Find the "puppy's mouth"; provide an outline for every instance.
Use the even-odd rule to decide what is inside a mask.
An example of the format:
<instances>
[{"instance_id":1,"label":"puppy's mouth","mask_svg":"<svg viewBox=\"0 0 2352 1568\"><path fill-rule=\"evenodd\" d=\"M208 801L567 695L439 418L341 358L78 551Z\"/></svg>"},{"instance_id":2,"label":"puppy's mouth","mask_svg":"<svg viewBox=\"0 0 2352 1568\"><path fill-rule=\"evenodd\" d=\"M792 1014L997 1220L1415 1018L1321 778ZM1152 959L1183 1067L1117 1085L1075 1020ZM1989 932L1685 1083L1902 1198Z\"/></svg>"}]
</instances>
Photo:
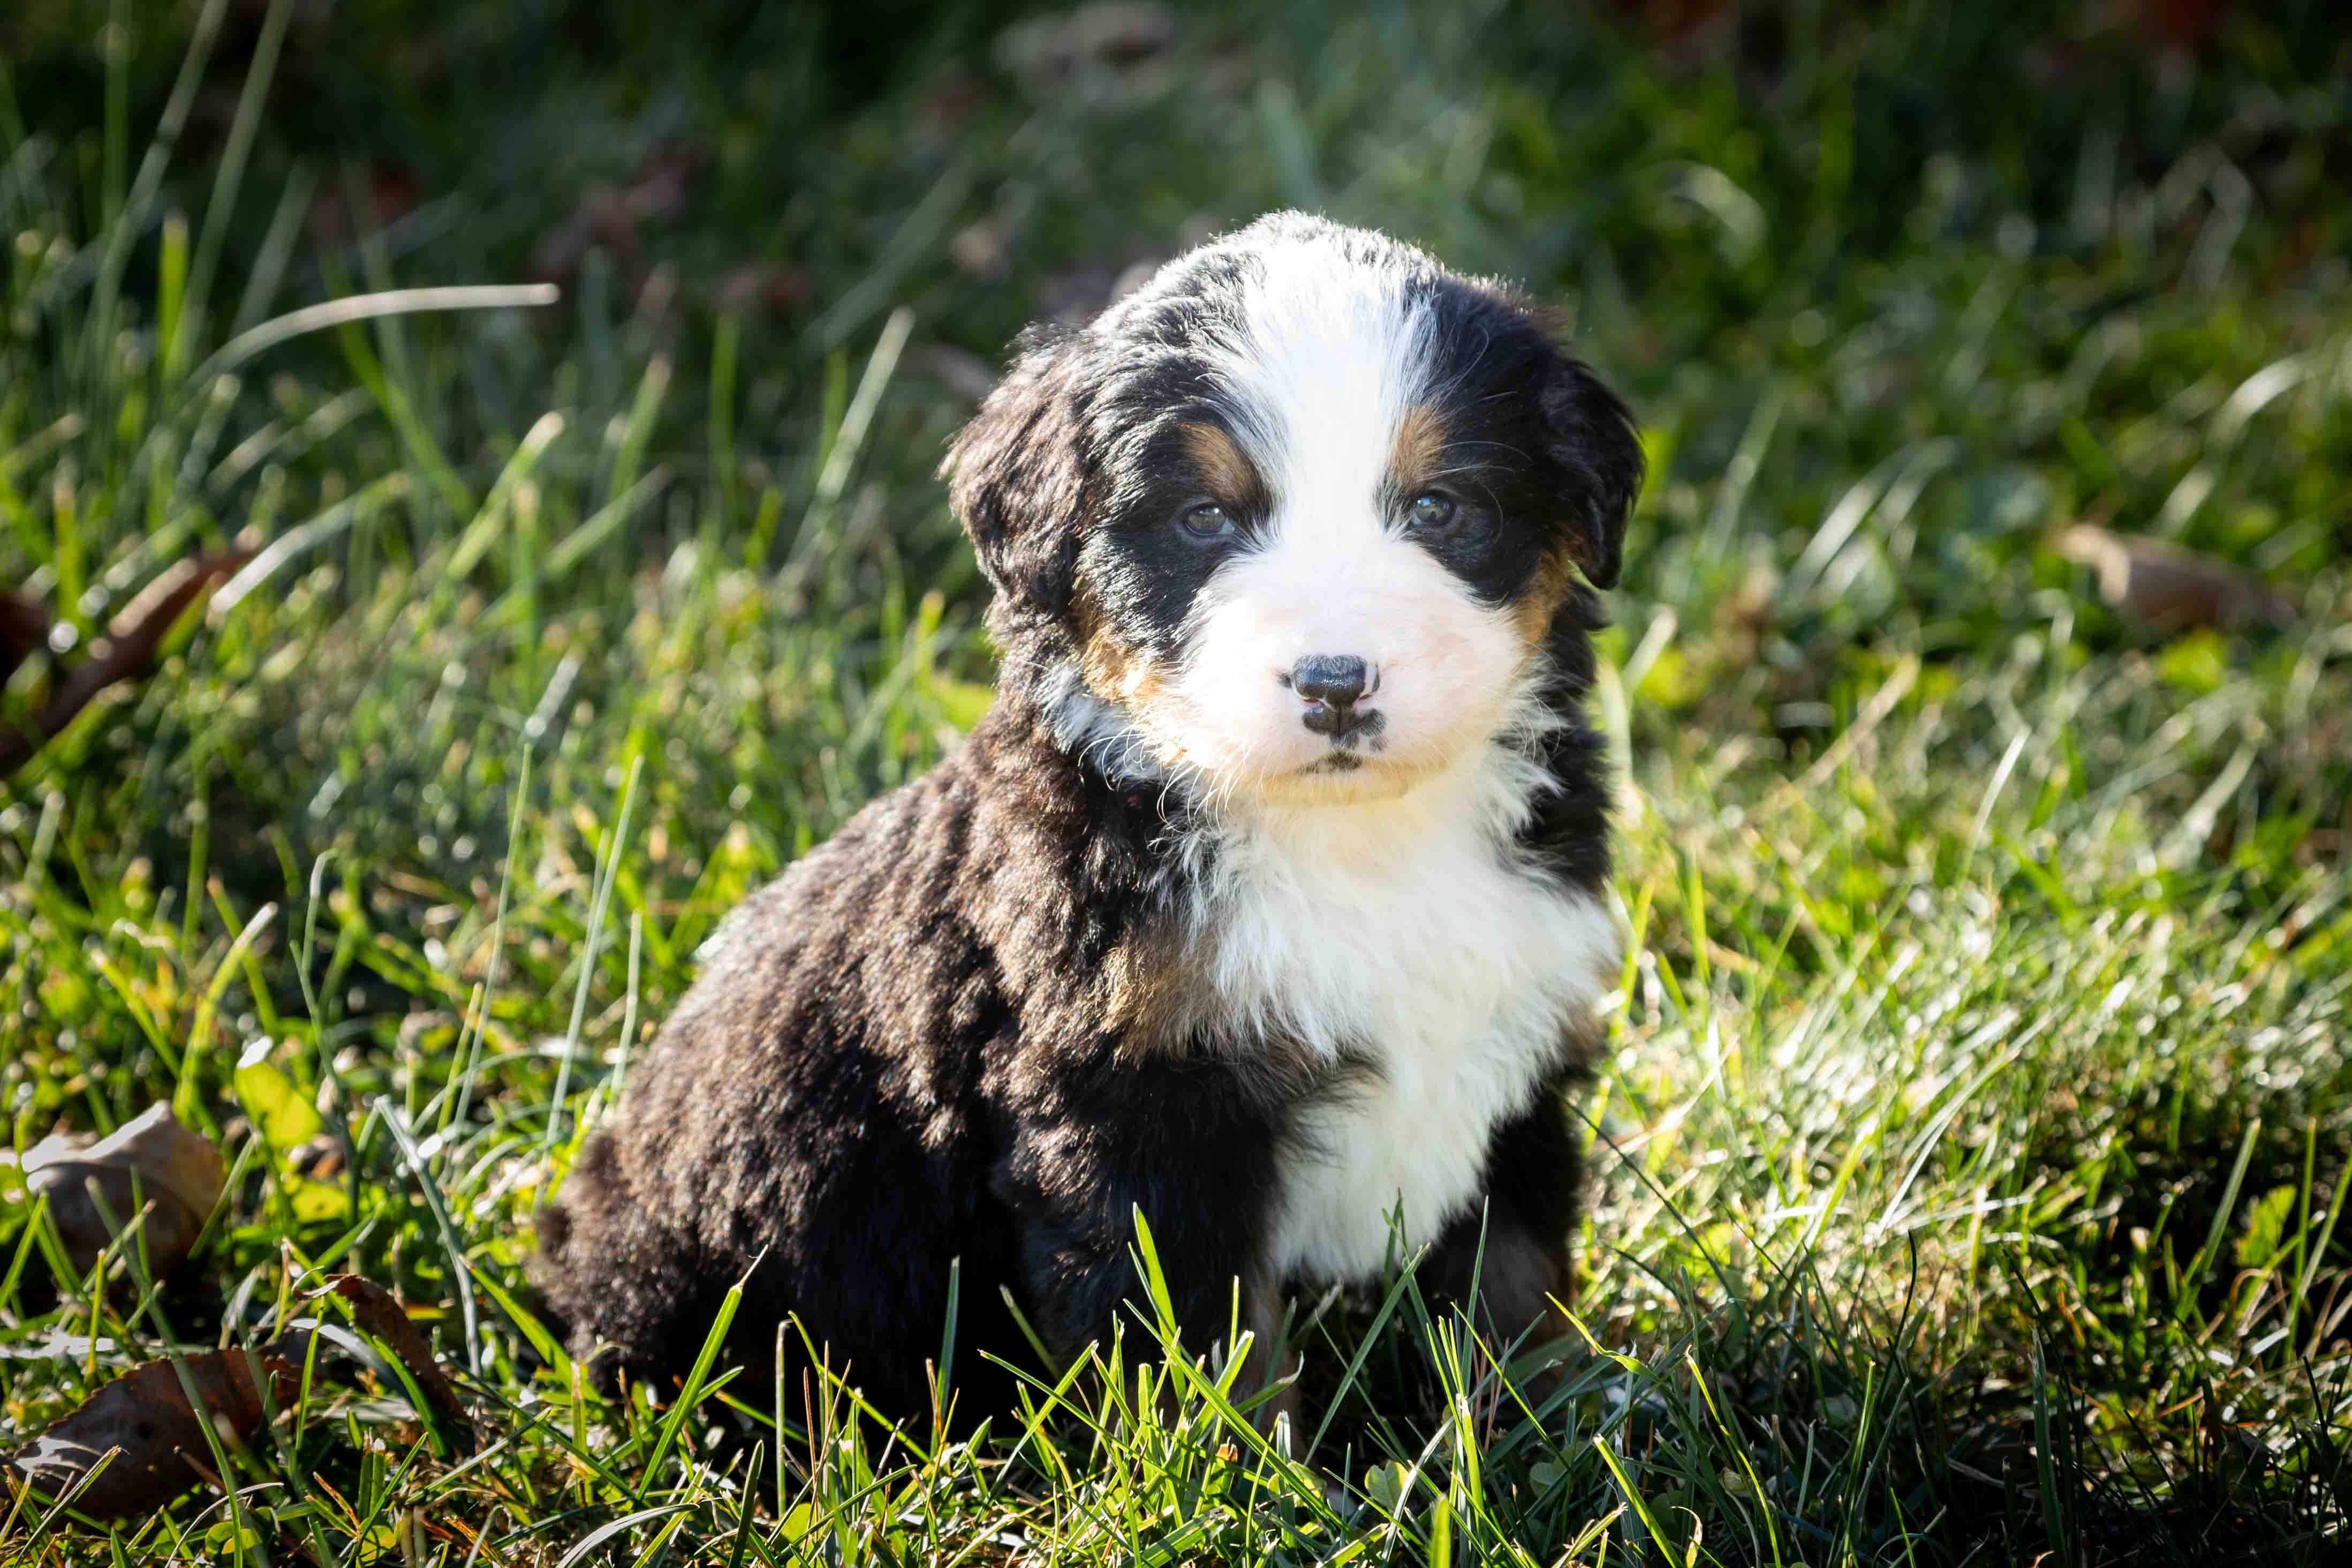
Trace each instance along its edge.
<instances>
[{"instance_id":1,"label":"puppy's mouth","mask_svg":"<svg viewBox=\"0 0 2352 1568\"><path fill-rule=\"evenodd\" d=\"M1265 779L1264 793L1269 803L1349 805L1391 799L1411 791L1428 777L1431 770L1423 759L1383 755L1381 746L1344 747L1335 744L1318 758Z\"/></svg>"}]
</instances>

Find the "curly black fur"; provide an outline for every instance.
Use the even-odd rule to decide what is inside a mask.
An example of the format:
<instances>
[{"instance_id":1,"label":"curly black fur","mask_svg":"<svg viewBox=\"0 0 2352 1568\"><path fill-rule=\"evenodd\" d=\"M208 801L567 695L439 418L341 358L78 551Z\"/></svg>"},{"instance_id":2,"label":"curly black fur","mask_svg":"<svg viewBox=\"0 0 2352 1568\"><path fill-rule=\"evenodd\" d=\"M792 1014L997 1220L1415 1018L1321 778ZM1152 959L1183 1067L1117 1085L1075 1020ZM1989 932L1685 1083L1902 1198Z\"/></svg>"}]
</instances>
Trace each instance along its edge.
<instances>
[{"instance_id":1,"label":"curly black fur","mask_svg":"<svg viewBox=\"0 0 2352 1568\"><path fill-rule=\"evenodd\" d=\"M1181 788L1137 780L1070 739L1057 706L1079 653L1087 543L1141 481L1119 465L1159 461L1138 429L1215 395L1184 343L1246 256L1248 234L1163 277L1089 331L1024 340L1015 367L956 444L951 498L996 591L990 622L1005 654L998 703L960 749L929 775L876 803L738 910L705 955L702 973L541 1219L538 1280L606 1384L621 1373L666 1387L697 1355L725 1291L747 1281L730 1350L761 1390L789 1316L886 1411L922 1411L960 1260L959 1385L982 1407L1003 1403L978 1348L1021 1358L1008 1296L1059 1356L1106 1334L1136 1290L1134 1213L1149 1218L1181 1319L1204 1340L1223 1333L1238 1279L1255 1325L1278 1315L1263 1244L1302 1109L1344 1089L1363 1061L1318 1061L1274 1039L1242 1051L1160 1039L1160 998L1185 977L1178 908L1202 852L1179 854L1198 808ZM1483 351L1454 395L1508 454L1495 481L1541 519L1528 549L1609 582L1641 463L1622 408L1522 309L1491 289L1433 274L1450 330ZM1486 1298L1497 1322L1517 1333L1567 1283L1576 1162L1564 1094L1582 1068L1573 1023L1543 1071L1544 1092L1489 1132L1486 1201L1459 1214L1428 1264L1441 1291L1465 1295L1484 1217ZM1552 704L1568 721L1544 743L1554 788L1520 836L1528 872L1596 889L1608 871L1602 745L1581 720L1598 600L1570 577L1528 566L1471 589L1499 600L1539 591Z\"/></svg>"}]
</instances>

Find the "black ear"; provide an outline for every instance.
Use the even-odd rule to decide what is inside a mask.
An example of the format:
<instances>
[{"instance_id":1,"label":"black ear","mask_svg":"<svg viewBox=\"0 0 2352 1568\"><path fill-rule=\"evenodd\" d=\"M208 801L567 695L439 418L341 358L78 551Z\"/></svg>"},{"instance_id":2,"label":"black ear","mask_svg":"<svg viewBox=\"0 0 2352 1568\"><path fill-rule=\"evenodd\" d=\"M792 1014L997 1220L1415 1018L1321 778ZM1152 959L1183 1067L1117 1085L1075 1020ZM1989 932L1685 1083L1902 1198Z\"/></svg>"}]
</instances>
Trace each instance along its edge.
<instances>
[{"instance_id":1,"label":"black ear","mask_svg":"<svg viewBox=\"0 0 2352 1568\"><path fill-rule=\"evenodd\" d=\"M1570 541L1572 559L1595 588L1612 589L1620 577L1623 537L1629 515L1641 491L1645 464L1632 415L1625 404L1582 363L1564 355L1554 355L1538 394L1547 438L1546 455L1555 467L1570 507Z\"/></svg>"},{"instance_id":2,"label":"black ear","mask_svg":"<svg viewBox=\"0 0 2352 1568\"><path fill-rule=\"evenodd\" d=\"M996 591L999 603L992 617L1013 625L1043 615L1058 618L1068 611L1089 487L1079 375L1083 333L1031 331L1015 341L1015 362L952 444L941 472L949 477L951 507L974 544L981 567Z\"/></svg>"}]
</instances>

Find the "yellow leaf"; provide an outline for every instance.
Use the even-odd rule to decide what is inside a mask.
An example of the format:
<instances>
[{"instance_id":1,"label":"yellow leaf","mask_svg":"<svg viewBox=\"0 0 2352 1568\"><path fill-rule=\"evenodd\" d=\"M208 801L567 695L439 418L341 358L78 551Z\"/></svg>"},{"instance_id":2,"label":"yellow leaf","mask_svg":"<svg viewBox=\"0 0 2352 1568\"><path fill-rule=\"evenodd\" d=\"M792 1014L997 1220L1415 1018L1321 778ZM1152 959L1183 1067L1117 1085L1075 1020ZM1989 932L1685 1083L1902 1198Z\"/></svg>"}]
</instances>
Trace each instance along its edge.
<instances>
[{"instance_id":1,"label":"yellow leaf","mask_svg":"<svg viewBox=\"0 0 2352 1568\"><path fill-rule=\"evenodd\" d=\"M283 1156L305 1145L323 1131L323 1121L313 1103L284 1072L263 1059L268 1043L261 1041L247 1050L233 1074L237 1100L273 1151Z\"/></svg>"}]
</instances>

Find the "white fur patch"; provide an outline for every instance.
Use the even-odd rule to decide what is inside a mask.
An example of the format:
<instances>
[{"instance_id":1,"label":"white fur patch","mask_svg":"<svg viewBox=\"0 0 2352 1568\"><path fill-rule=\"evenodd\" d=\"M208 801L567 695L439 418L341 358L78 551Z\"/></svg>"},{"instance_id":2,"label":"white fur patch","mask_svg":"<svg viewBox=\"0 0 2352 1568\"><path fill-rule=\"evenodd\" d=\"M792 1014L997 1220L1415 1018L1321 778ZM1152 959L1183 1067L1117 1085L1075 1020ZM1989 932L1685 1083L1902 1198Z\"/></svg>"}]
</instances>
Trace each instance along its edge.
<instances>
[{"instance_id":1,"label":"white fur patch","mask_svg":"<svg viewBox=\"0 0 2352 1568\"><path fill-rule=\"evenodd\" d=\"M1516 861L1510 844L1544 784L1521 747L1507 737L1477 747L1458 765L1398 799L1235 810L1219 831L1190 915L1214 995L1244 1036L1292 1038L1328 1060L1351 1050L1370 1052L1378 1071L1309 1113L1285 1177L1270 1262L1283 1274L1349 1281L1379 1270L1388 1249L1390 1212L1400 1206L1408 1242L1430 1242L1475 1198L1494 1129L1528 1106L1541 1082L1560 1064L1563 1034L1583 1021L1615 974L1620 943L1612 921L1595 901Z\"/></svg>"},{"instance_id":2,"label":"white fur patch","mask_svg":"<svg viewBox=\"0 0 2352 1568\"><path fill-rule=\"evenodd\" d=\"M1179 659L1142 712L1101 701L1071 678L1046 696L1057 736L1133 777L1159 777L1191 795L1199 825L1177 847L1204 1026L1236 1051L1292 1043L1329 1062L1364 1052L1374 1069L1307 1112L1283 1177L1268 1263L1284 1276L1355 1281L1381 1269L1399 1207L1409 1243L1431 1242L1476 1198L1495 1129L1528 1107L1617 970L1618 935L1599 904L1523 861L1515 840L1552 781L1535 759L1535 739L1562 721L1536 699L1540 660L1506 611L1486 605L1406 532L1389 489L1401 422L1433 395L1435 323L1427 305L1408 299L1409 263L1347 256L1325 234L1275 236L1254 253L1232 311L1203 330L1239 440L1265 481L1272 508L1195 598ZM1309 654L1362 658L1374 676L1357 706L1380 717L1335 768L1332 737L1308 729L1289 672Z\"/></svg>"},{"instance_id":3,"label":"white fur patch","mask_svg":"<svg viewBox=\"0 0 2352 1568\"><path fill-rule=\"evenodd\" d=\"M1541 659L1506 610L1488 607L1407 532L1393 474L1402 423L1441 397L1433 311L1412 299L1410 254L1346 254L1325 230L1299 230L1254 246L1231 307L1200 329L1239 443L1265 481L1271 506L1192 602L1179 656L1134 713L1059 676L1044 703L1062 743L1135 779L1158 779L1190 796L1194 825L1173 845L1202 1029L1224 1051L1300 1049L1332 1065L1368 1054L1370 1069L1307 1110L1283 1174L1266 1263L1285 1278L1364 1279L1384 1261L1394 1212L1411 1245L1433 1241L1477 1199L1495 1129L1530 1106L1617 972L1619 934L1599 903L1526 862L1517 838L1553 781L1538 761L1539 737L1565 721L1538 700ZM1370 675L1356 711L1379 716L1334 763L1334 737L1310 729L1291 672L1307 656L1362 657Z\"/></svg>"},{"instance_id":4,"label":"white fur patch","mask_svg":"<svg viewBox=\"0 0 2352 1568\"><path fill-rule=\"evenodd\" d=\"M1043 681L1037 699L1057 745L1083 761L1093 765L1113 782L1166 782L1169 775L1153 756L1129 716L1116 706L1088 691L1076 664L1065 662L1054 666Z\"/></svg>"},{"instance_id":5,"label":"white fur patch","mask_svg":"<svg viewBox=\"0 0 2352 1568\"><path fill-rule=\"evenodd\" d=\"M1530 653L1505 612L1479 604L1461 581L1404 533L1396 497L1386 496L1402 421L1432 392L1435 325L1428 302L1409 299L1402 267L1342 257L1326 238L1278 240L1255 254L1234 313L1205 347L1236 415L1236 435L1268 484L1272 511L1197 597L1185 628L1183 656L1151 712L1136 716L1161 762L1198 781L1212 800L1235 795L1337 801L1395 795L1462 758L1499 726L1506 698ZM1375 682L1360 706L1379 716L1379 730L1354 747L1355 768L1333 770L1329 737L1307 729L1288 675L1300 659L1319 654L1363 659Z\"/></svg>"}]
</instances>

